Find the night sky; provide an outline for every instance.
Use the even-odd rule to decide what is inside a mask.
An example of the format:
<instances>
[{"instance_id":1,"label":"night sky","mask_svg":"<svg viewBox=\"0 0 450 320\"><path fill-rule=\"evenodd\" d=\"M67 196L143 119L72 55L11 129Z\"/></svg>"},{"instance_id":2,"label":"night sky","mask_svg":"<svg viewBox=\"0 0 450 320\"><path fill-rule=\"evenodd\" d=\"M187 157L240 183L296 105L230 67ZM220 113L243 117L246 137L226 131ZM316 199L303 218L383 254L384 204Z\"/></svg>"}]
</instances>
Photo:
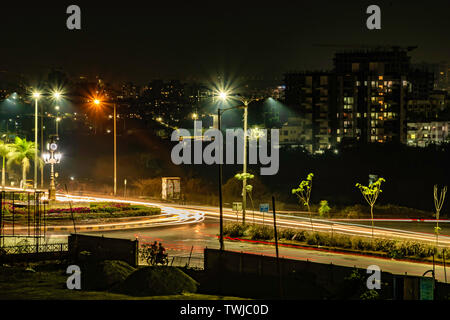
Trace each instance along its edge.
<instances>
[{"instance_id":1,"label":"night sky","mask_svg":"<svg viewBox=\"0 0 450 320\"><path fill-rule=\"evenodd\" d=\"M377 44L388 45L419 45L418 49L412 52L413 62L429 62L450 61L450 44L448 35L450 28L450 0L409 1L404 0L386 1L344 0L308 1L237 1L163 1L104 1L81 2L77 1L40 2L26 5L18 1L2 1L0 8L1 39L0 68L9 72L42 73L53 67L61 68L73 75L91 75L100 74L108 79L132 80L143 83L152 78L171 78L210 77L223 72L234 75L254 75L267 78L281 77L284 72L293 70L330 68L335 47L316 46L320 44L337 45ZM66 7L72 4L80 5L82 13L82 31L71 31L66 28ZM371 31L366 28L366 7L371 4L380 5L382 12L382 30Z\"/></svg>"}]
</instances>

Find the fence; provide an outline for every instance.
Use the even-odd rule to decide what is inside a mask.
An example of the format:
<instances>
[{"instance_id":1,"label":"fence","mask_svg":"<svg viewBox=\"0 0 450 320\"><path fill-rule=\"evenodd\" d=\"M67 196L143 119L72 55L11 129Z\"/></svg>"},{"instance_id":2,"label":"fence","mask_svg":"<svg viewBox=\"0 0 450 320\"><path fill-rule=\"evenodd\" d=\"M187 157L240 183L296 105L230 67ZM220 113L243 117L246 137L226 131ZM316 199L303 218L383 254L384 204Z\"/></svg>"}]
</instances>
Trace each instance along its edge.
<instances>
[{"instance_id":1,"label":"fence","mask_svg":"<svg viewBox=\"0 0 450 320\"><path fill-rule=\"evenodd\" d=\"M32 192L20 191L0 191L0 246L5 247L5 237L20 235L25 235L35 241L36 248L39 248L41 238L45 237L47 229L47 200L45 200L45 192L39 191Z\"/></svg>"},{"instance_id":2,"label":"fence","mask_svg":"<svg viewBox=\"0 0 450 320\"><path fill-rule=\"evenodd\" d=\"M172 266L181 267L185 267L199 269L204 269L204 260L203 255L198 255L194 256L190 256L192 257L186 256L175 256L169 257L169 265Z\"/></svg>"},{"instance_id":3,"label":"fence","mask_svg":"<svg viewBox=\"0 0 450 320\"><path fill-rule=\"evenodd\" d=\"M106 260L122 260L133 266L138 265L138 250L139 244L138 240L131 241L127 239L111 238L95 236L75 234L71 234L68 239L69 249L69 253L76 261L80 259L83 251L89 252L91 256L91 259L99 261Z\"/></svg>"},{"instance_id":4,"label":"fence","mask_svg":"<svg viewBox=\"0 0 450 320\"><path fill-rule=\"evenodd\" d=\"M6 246L1 248L4 254L25 254L38 253L55 252L59 252L63 253L68 251L68 243L53 243L51 244L39 244L37 249L36 245L24 245Z\"/></svg>"},{"instance_id":5,"label":"fence","mask_svg":"<svg viewBox=\"0 0 450 320\"><path fill-rule=\"evenodd\" d=\"M196 253L180 255L171 255L170 250L168 253L168 265L176 267L184 267L198 269L204 269L204 256L203 252L201 253ZM143 258L142 253L142 246L139 251L139 265L148 265L148 262Z\"/></svg>"}]
</instances>

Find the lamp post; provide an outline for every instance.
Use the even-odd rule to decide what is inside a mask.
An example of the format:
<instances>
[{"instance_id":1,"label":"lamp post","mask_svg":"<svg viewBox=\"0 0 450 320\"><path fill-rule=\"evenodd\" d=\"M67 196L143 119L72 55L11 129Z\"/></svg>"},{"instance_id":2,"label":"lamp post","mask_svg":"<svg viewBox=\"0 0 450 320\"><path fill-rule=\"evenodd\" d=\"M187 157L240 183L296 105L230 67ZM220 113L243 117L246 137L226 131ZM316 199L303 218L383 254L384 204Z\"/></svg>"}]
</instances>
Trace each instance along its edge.
<instances>
[{"instance_id":1,"label":"lamp post","mask_svg":"<svg viewBox=\"0 0 450 320\"><path fill-rule=\"evenodd\" d=\"M60 108L59 106L55 106L55 109L57 112L55 119L55 122L56 136L59 141L58 125L58 124L61 119L59 116L59 112Z\"/></svg>"},{"instance_id":2,"label":"lamp post","mask_svg":"<svg viewBox=\"0 0 450 320\"><path fill-rule=\"evenodd\" d=\"M49 193L49 197L48 197L50 201L55 201L56 199L56 190L55 183L54 166L55 164L60 163L61 157L61 153L57 152L56 151L58 147L57 144L52 141L51 143L47 144L47 150L49 150L49 153L44 153L43 155L43 159L46 164L50 164L51 166L50 183Z\"/></svg>"},{"instance_id":3,"label":"lamp post","mask_svg":"<svg viewBox=\"0 0 450 320\"><path fill-rule=\"evenodd\" d=\"M35 146L34 167L34 189L37 189L37 175L38 155L38 147L37 149L38 143L38 99L40 98L40 94L39 92L35 92L34 91L33 96L35 100ZM23 181L23 186L26 186L26 181Z\"/></svg>"},{"instance_id":4,"label":"lamp post","mask_svg":"<svg viewBox=\"0 0 450 320\"><path fill-rule=\"evenodd\" d=\"M35 101L35 135L34 139L35 145L34 168L34 189L37 190L37 183L38 151L38 116L39 118L38 109L38 101L42 95L39 91L34 91L32 95ZM45 96L51 96L54 100L59 101L62 97L62 93L57 90L53 90L50 95L45 93ZM43 111L42 109L41 120L41 151L43 148L43 131L44 127L43 122ZM43 187L43 167L41 167L41 187ZM25 185L25 181L22 183Z\"/></svg>"},{"instance_id":5,"label":"lamp post","mask_svg":"<svg viewBox=\"0 0 450 320\"><path fill-rule=\"evenodd\" d=\"M219 161L219 181L218 185L219 193L219 200L220 220L219 224L220 232L219 242L220 244L220 250L224 250L223 227L223 208L222 185L222 161ZM239 106L231 107L223 109L218 108L217 114L218 118L218 129L221 133L221 117L223 113L229 110L243 108L245 107L240 105ZM222 153L222 144L219 144L219 155L223 154ZM220 96L223 100L227 97L221 93ZM246 136L244 132L244 141ZM246 149L244 143L244 151ZM245 222L245 214L243 218ZM245 116L245 120L247 119ZM246 111L246 105L245 108ZM245 126L246 129L246 123ZM244 155L245 158L245 152Z\"/></svg>"},{"instance_id":6,"label":"lamp post","mask_svg":"<svg viewBox=\"0 0 450 320\"><path fill-rule=\"evenodd\" d=\"M245 223L246 207L246 199L247 189L246 191L247 180L246 176L247 170L247 139L248 135L247 131L248 125L248 107L249 103L257 99L243 97L242 95L237 98L241 101L242 105L237 106L224 109L220 112L219 110L218 115L219 118L218 123L220 124L220 118L221 114L228 110L240 108L244 108L244 120L243 118L244 126L243 124L244 130L244 134L243 155L243 173L244 175L242 191L242 205L243 223ZM219 96L222 100L226 100L228 98L228 94L225 92L220 92ZM220 125L219 126L220 131Z\"/></svg>"},{"instance_id":7,"label":"lamp post","mask_svg":"<svg viewBox=\"0 0 450 320\"><path fill-rule=\"evenodd\" d=\"M117 103L113 102L113 110L114 120L113 124L114 130L113 136L114 134L114 178L113 176L114 186L113 188L114 192L114 196L116 196L117 192L117 138L116 140L117 134L117 129L116 125L117 119L116 108L116 104ZM93 103L98 106L103 102L98 99L94 99Z\"/></svg>"}]
</instances>

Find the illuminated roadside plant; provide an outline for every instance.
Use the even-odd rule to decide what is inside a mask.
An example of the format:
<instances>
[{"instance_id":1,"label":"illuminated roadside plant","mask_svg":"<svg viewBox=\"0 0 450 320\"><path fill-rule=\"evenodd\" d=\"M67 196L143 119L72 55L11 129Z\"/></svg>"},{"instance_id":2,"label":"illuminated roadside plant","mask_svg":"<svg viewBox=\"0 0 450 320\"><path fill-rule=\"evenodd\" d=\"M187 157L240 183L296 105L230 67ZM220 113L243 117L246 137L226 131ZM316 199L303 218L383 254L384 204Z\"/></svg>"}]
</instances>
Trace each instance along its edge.
<instances>
[{"instance_id":1,"label":"illuminated roadside plant","mask_svg":"<svg viewBox=\"0 0 450 320\"><path fill-rule=\"evenodd\" d=\"M320 216L321 216L325 215L329 213L331 209L328 204L328 201L326 200L321 200L320 203L319 212Z\"/></svg>"},{"instance_id":2,"label":"illuminated roadside plant","mask_svg":"<svg viewBox=\"0 0 450 320\"><path fill-rule=\"evenodd\" d=\"M372 183L367 186L362 185L359 183L356 184L356 186L361 192L364 198L368 204L369 204L370 208L372 227L372 237L373 239L374 226L373 209L376 202L380 193L382 192L381 187L381 183L387 181L383 178L379 178L377 181Z\"/></svg>"},{"instance_id":3,"label":"illuminated roadside plant","mask_svg":"<svg viewBox=\"0 0 450 320\"><path fill-rule=\"evenodd\" d=\"M436 234L436 249L438 245L438 239L439 233L441 229L439 226L439 220L440 212L442 208L447 190L447 186L445 186L441 189L439 197L438 196L438 186L434 184L434 201L436 213L436 226L434 230Z\"/></svg>"},{"instance_id":4,"label":"illuminated roadside plant","mask_svg":"<svg viewBox=\"0 0 450 320\"><path fill-rule=\"evenodd\" d=\"M239 173L235 175L235 178L240 181L253 179L254 177L254 175L249 173ZM254 222L254 207L253 203L252 194L253 186L248 184L246 186L246 191L251 201L253 214L253 224ZM243 220L243 224L245 224L245 220Z\"/></svg>"},{"instance_id":5,"label":"illuminated roadside plant","mask_svg":"<svg viewBox=\"0 0 450 320\"><path fill-rule=\"evenodd\" d=\"M2 187L5 187L6 166L5 160L9 157L9 155L12 150L12 149L11 145L6 143L2 140L0 140L0 155L2 158Z\"/></svg>"},{"instance_id":6,"label":"illuminated roadside plant","mask_svg":"<svg viewBox=\"0 0 450 320\"><path fill-rule=\"evenodd\" d=\"M306 179L306 180L301 181L298 188L294 189L292 189L292 194L295 194L298 198L300 203L307 207L310 218L311 228L313 232L313 226L311 213L310 206L310 199L312 187L312 182L314 175L313 173L309 173Z\"/></svg>"},{"instance_id":7,"label":"illuminated roadside plant","mask_svg":"<svg viewBox=\"0 0 450 320\"><path fill-rule=\"evenodd\" d=\"M11 152L8 154L8 158L7 165L9 166L13 163L15 163L22 166L22 178L23 184L22 186L25 190L26 186L26 174L30 167L30 162L35 156L35 149L36 147L34 142L28 141L25 139L21 139L20 137L16 137L15 142L12 146ZM43 164L43 160L40 158L38 158L38 163L41 167Z\"/></svg>"}]
</instances>

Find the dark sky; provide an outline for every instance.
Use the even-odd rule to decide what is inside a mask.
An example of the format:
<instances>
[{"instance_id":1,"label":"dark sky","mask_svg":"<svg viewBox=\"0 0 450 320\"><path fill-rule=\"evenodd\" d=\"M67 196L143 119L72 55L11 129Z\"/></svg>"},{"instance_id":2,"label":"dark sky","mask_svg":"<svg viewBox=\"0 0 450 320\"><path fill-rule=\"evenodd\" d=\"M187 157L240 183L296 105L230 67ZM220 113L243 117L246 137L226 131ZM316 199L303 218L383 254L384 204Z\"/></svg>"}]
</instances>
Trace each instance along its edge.
<instances>
[{"instance_id":1,"label":"dark sky","mask_svg":"<svg viewBox=\"0 0 450 320\"><path fill-rule=\"evenodd\" d=\"M330 68L335 47L321 47L315 44L334 44L339 45L354 44L419 45L412 53L413 60L435 62L445 60L450 61L450 48L449 36L450 27L450 0L409 1L405 0L379 1L352 0L280 1L180 1L59 1L55 2L43 1L25 4L20 1L9 1L3 0L0 5L0 29L2 42L0 54L0 69L12 72L38 73L52 67L60 67L72 74L100 74L108 78L141 82L157 77L168 78L185 78L191 76L211 76L223 72L237 76L253 74L268 77L280 76L289 70ZM66 7L72 4L80 5L82 12L82 31L69 31L66 27ZM366 28L366 7L371 4L380 5L382 12L382 30L371 31Z\"/></svg>"}]
</instances>

